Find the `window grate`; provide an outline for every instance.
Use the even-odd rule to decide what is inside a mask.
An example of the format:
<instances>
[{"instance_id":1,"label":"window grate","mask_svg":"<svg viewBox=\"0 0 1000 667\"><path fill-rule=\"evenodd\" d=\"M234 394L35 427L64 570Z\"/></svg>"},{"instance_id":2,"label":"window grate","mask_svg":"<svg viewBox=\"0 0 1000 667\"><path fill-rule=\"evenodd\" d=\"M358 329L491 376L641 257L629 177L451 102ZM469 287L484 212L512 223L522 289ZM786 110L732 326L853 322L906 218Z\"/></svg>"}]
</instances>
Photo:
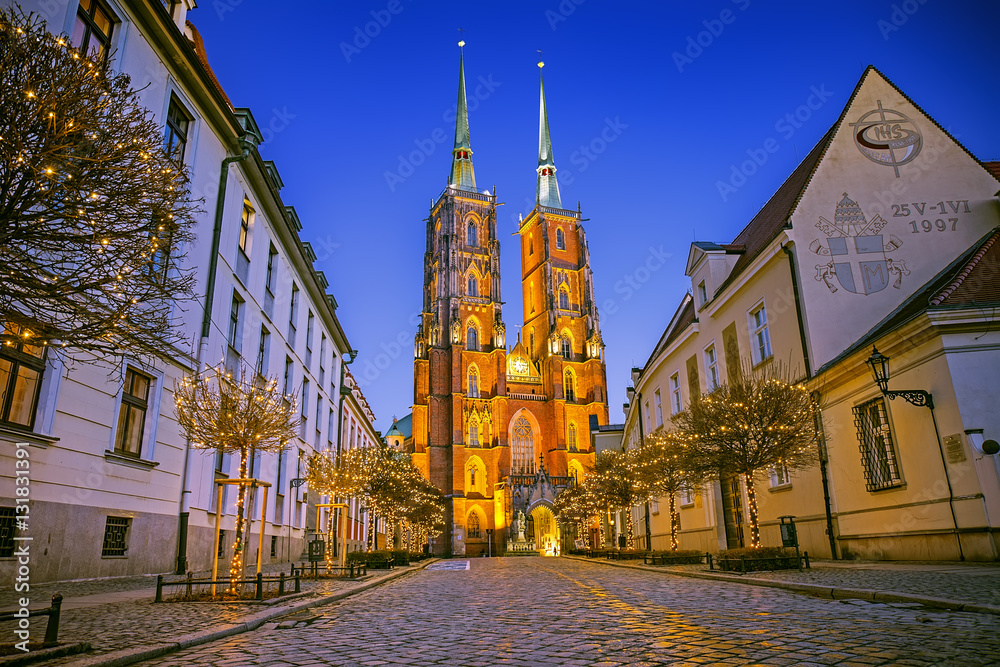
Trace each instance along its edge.
<instances>
[{"instance_id":1,"label":"window grate","mask_svg":"<svg viewBox=\"0 0 1000 667\"><path fill-rule=\"evenodd\" d=\"M853 408L863 467L868 491L875 491L899 486L902 482L888 418L884 398L877 398Z\"/></svg>"},{"instance_id":2,"label":"window grate","mask_svg":"<svg viewBox=\"0 0 1000 667\"><path fill-rule=\"evenodd\" d=\"M102 552L102 557L106 557L127 556L127 538L131 522L131 518L109 516L107 519Z\"/></svg>"},{"instance_id":3,"label":"window grate","mask_svg":"<svg viewBox=\"0 0 1000 667\"><path fill-rule=\"evenodd\" d=\"M14 537L16 521L15 520L15 508L11 507L0 507L0 558L10 558L14 556Z\"/></svg>"}]
</instances>

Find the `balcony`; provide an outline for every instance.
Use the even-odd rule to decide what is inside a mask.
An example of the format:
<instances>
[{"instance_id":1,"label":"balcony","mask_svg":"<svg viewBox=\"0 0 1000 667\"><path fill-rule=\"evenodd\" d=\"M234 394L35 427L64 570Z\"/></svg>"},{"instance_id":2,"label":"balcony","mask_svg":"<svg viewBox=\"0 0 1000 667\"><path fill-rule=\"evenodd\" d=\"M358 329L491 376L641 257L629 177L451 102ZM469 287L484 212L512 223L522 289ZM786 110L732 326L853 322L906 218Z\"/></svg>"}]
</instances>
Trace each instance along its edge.
<instances>
[{"instance_id":1,"label":"balcony","mask_svg":"<svg viewBox=\"0 0 1000 667\"><path fill-rule=\"evenodd\" d=\"M543 394L533 394L517 392L507 391L507 397L512 399L534 401L546 401L547 397Z\"/></svg>"}]
</instances>

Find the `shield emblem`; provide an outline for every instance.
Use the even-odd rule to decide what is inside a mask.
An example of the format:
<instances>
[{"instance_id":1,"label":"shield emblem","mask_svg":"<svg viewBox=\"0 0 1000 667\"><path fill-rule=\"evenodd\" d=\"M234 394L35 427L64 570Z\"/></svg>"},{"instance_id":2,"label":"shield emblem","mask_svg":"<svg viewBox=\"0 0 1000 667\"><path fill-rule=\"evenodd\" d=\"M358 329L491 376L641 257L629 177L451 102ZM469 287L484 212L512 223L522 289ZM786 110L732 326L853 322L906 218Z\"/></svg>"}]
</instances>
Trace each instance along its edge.
<instances>
[{"instance_id":1,"label":"shield emblem","mask_svg":"<svg viewBox=\"0 0 1000 667\"><path fill-rule=\"evenodd\" d=\"M880 291L889 284L888 268L884 251L884 244L882 234L876 235L862 235L850 237L828 238L830 253L835 258L833 263L836 277L843 288L851 292L865 295Z\"/></svg>"}]
</instances>

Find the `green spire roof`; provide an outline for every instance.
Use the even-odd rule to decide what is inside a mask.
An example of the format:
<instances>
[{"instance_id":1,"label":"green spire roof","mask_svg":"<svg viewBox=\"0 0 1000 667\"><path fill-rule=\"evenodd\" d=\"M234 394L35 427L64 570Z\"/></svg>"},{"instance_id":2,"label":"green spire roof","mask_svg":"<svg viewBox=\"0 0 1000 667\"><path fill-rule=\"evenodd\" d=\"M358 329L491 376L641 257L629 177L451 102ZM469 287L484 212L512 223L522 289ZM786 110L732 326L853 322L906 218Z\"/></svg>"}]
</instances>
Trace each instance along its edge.
<instances>
[{"instance_id":1,"label":"green spire roof","mask_svg":"<svg viewBox=\"0 0 1000 667\"><path fill-rule=\"evenodd\" d=\"M455 142L453 150L453 161L449 181L449 185L465 190L476 191L475 177L471 158L472 154L469 130L464 68L464 49L460 53L460 73L458 99L456 117ZM459 46L464 47L464 41L460 41Z\"/></svg>"},{"instance_id":2,"label":"green spire roof","mask_svg":"<svg viewBox=\"0 0 1000 667\"><path fill-rule=\"evenodd\" d=\"M541 70L544 66L544 62L539 62L540 74L540 106L539 129L539 146L536 193L536 203L545 206L555 208L562 208L560 195L557 181L547 115L544 90L544 82Z\"/></svg>"}]
</instances>

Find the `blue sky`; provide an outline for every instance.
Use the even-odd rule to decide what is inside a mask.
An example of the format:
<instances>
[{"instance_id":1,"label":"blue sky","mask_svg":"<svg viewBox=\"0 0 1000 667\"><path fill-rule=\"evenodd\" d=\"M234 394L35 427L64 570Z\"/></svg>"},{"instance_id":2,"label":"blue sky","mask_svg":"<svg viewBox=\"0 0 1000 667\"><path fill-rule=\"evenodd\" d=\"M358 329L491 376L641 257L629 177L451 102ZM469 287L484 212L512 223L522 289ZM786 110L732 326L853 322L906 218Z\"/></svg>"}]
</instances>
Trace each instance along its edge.
<instances>
[{"instance_id":1,"label":"blue sky","mask_svg":"<svg viewBox=\"0 0 1000 667\"><path fill-rule=\"evenodd\" d=\"M338 313L359 356L353 367L383 430L412 404L413 315L420 310L426 217L430 201L441 193L448 177L457 90L459 26L463 28L472 144L478 187L497 188L505 318L510 343L521 322L520 266L514 234L519 213L528 213L534 201L538 108L538 49L543 50L550 126L564 205L583 209L605 342L612 421L619 421L630 367L642 365L690 283L682 272L691 240L731 241L838 117L866 66L873 63L982 160L1000 160L1000 134L994 121L1000 100L995 74L995 28L1000 22L999 3L925 1L812 3L733 0L649 3L571 0L532 2L419 2L412 0L265 3L261 0L205 0L188 17L202 33L211 64L235 106L249 106L266 133L261 156L275 160L286 185L281 196L296 209L340 306ZM770 138L780 146L741 187L720 192L719 181ZM667 255L660 268L646 272L647 259ZM813 107L791 123L786 117L810 101Z\"/></svg>"}]
</instances>

